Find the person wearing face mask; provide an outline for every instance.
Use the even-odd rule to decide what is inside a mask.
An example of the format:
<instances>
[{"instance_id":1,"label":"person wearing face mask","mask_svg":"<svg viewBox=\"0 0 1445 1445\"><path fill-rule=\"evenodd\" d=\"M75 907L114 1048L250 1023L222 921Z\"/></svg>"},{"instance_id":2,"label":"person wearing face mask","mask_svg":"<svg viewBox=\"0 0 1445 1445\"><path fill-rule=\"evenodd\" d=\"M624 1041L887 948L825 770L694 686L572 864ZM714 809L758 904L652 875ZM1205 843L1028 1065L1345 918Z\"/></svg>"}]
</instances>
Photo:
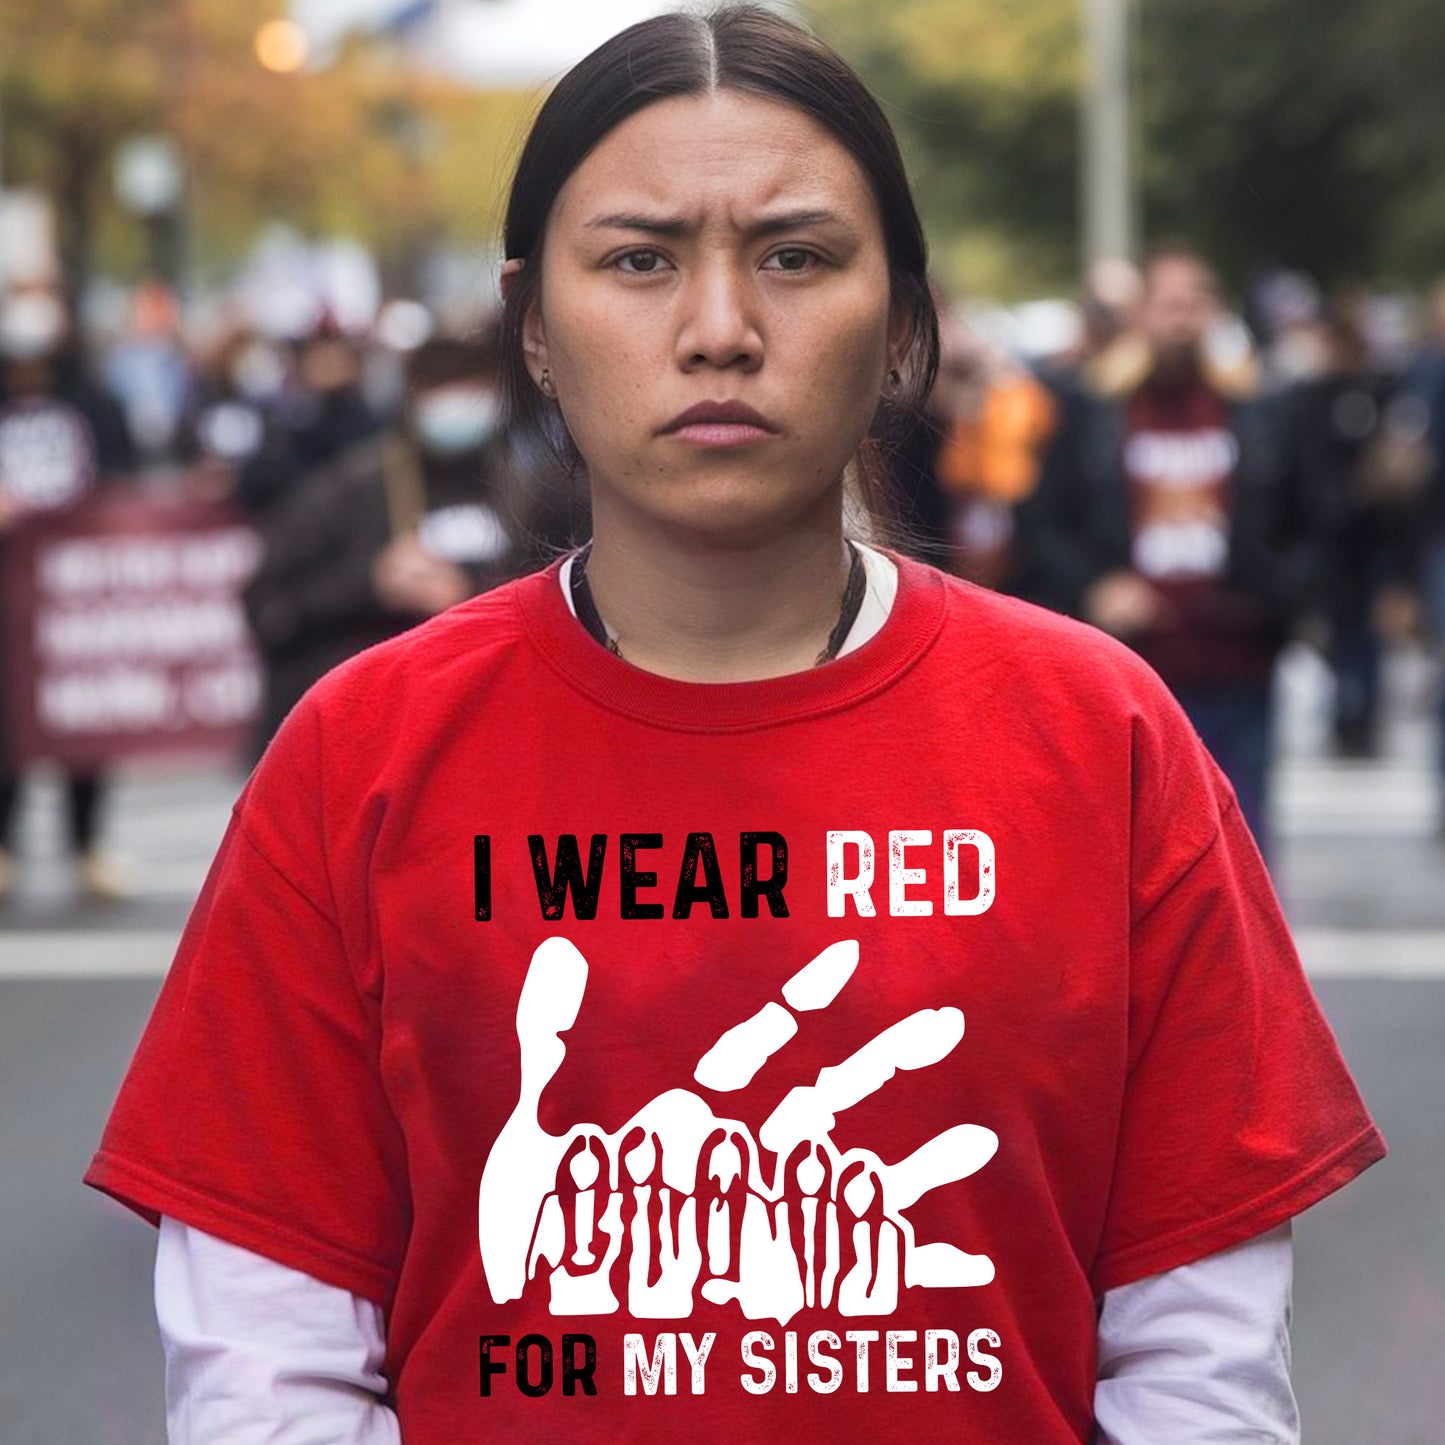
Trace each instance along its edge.
<instances>
[{"instance_id":1,"label":"person wearing face mask","mask_svg":"<svg viewBox=\"0 0 1445 1445\"><path fill-rule=\"evenodd\" d=\"M361 361L355 341L339 332L333 321L326 317L313 332L299 339L288 352L259 335L241 337L222 357L221 397L238 405L211 418L210 435L197 436L203 452L219 444L237 450L234 498L256 520L287 501L312 474L380 435L384 423L367 399L362 386ZM253 422L263 423L258 433Z\"/></svg>"},{"instance_id":2,"label":"person wearing face mask","mask_svg":"<svg viewBox=\"0 0 1445 1445\"><path fill-rule=\"evenodd\" d=\"M317 678L344 659L513 575L535 555L534 509L518 489L500 422L495 337L468 340L432 339L410 355L406 403L397 428L344 452L337 461L310 474L289 497L262 513L263 560L244 593L248 617L266 664L267 688L257 741L263 747L292 706Z\"/></svg>"}]
</instances>

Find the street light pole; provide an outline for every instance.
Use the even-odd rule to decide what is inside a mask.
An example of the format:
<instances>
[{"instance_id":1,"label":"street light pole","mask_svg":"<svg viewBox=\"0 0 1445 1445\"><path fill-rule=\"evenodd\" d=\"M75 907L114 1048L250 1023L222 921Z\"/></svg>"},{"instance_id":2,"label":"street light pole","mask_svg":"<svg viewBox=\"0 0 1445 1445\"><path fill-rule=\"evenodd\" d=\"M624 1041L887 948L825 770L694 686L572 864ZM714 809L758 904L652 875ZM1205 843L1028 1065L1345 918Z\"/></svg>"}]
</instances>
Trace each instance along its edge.
<instances>
[{"instance_id":1,"label":"street light pole","mask_svg":"<svg viewBox=\"0 0 1445 1445\"><path fill-rule=\"evenodd\" d=\"M1082 102L1081 204L1084 260L1087 267L1104 258L1132 259L1136 247L1129 148L1129 0L1082 0L1085 68Z\"/></svg>"}]
</instances>

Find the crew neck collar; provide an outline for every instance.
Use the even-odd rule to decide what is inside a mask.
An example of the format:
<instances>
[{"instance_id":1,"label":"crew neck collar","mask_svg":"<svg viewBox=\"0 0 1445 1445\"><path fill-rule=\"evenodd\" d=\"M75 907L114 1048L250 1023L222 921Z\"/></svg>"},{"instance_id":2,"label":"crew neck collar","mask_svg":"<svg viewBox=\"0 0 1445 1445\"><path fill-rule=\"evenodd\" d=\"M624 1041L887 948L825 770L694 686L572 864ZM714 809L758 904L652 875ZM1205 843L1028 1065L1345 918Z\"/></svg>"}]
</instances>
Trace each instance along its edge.
<instances>
[{"instance_id":1,"label":"crew neck collar","mask_svg":"<svg viewBox=\"0 0 1445 1445\"><path fill-rule=\"evenodd\" d=\"M686 731L713 732L739 731L781 723L848 706L890 685L916 662L937 635L943 619L945 596L942 575L930 567L881 548L898 569L897 594L886 621L868 641L828 663L784 676L743 682L695 682L669 678L644 670L600 646L568 608L558 579L565 557L519 583L517 598L528 635L557 671L574 687L605 707L649 723Z\"/></svg>"}]
</instances>

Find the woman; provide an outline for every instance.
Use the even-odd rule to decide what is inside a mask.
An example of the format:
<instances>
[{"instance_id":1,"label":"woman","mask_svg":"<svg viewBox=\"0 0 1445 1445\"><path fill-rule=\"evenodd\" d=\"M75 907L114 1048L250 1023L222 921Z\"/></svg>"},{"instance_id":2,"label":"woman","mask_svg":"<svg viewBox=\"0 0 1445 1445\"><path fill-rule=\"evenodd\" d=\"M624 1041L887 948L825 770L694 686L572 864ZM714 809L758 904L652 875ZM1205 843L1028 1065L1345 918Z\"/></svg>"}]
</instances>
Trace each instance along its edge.
<instances>
[{"instance_id":1,"label":"woman","mask_svg":"<svg viewBox=\"0 0 1445 1445\"><path fill-rule=\"evenodd\" d=\"M926 393L937 353L920 230L889 128L863 86L829 50L763 10L648 21L603 46L562 80L538 116L512 187L504 281L514 411L574 449L591 493L593 543L334 671L293 713L245 791L88 1179L164 1225L157 1281L175 1439L486 1439L1082 1439L1179 1440L1226 1421L1263 1439L1289 1439L1293 1406L1283 1368L1289 1220L1384 1152L1314 1004L1229 787L1151 671L1104 635L845 537L850 461L867 476L882 424Z\"/></svg>"},{"instance_id":2,"label":"woman","mask_svg":"<svg viewBox=\"0 0 1445 1445\"><path fill-rule=\"evenodd\" d=\"M119 405L87 378L76 351L66 308L59 297L44 289L16 293L0 304L0 541L31 519L61 515L134 468L134 452ZM127 901L135 891L111 853L100 843L105 774L93 767L65 769L66 811L78 885L92 899L108 903ZM0 904L7 900L15 886L23 774L0 739Z\"/></svg>"}]
</instances>

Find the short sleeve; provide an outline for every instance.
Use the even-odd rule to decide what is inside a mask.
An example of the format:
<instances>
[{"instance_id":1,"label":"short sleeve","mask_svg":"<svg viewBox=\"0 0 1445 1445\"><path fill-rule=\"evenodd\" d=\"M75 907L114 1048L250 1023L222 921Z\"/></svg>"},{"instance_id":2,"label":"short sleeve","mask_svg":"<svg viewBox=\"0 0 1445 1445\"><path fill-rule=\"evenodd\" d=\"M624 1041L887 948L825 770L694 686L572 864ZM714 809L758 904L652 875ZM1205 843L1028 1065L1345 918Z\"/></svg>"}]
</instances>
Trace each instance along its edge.
<instances>
[{"instance_id":1,"label":"short sleeve","mask_svg":"<svg viewBox=\"0 0 1445 1445\"><path fill-rule=\"evenodd\" d=\"M325 810L318 725L305 701L282 728L241 797L186 929L85 1179L155 1223L162 1214L384 1305L389 1302L405 1244L406 1199L403 1143L381 1083L379 1002L360 984L340 915L357 904L330 880L321 820Z\"/></svg>"},{"instance_id":2,"label":"short sleeve","mask_svg":"<svg viewBox=\"0 0 1445 1445\"><path fill-rule=\"evenodd\" d=\"M1098 1293L1202 1258L1274 1228L1342 1186L1386 1153L1309 986L1264 863L1228 782L1171 698L1140 731L1135 779L1130 951L1129 1063L1110 1201L1091 1277Z\"/></svg>"}]
</instances>

